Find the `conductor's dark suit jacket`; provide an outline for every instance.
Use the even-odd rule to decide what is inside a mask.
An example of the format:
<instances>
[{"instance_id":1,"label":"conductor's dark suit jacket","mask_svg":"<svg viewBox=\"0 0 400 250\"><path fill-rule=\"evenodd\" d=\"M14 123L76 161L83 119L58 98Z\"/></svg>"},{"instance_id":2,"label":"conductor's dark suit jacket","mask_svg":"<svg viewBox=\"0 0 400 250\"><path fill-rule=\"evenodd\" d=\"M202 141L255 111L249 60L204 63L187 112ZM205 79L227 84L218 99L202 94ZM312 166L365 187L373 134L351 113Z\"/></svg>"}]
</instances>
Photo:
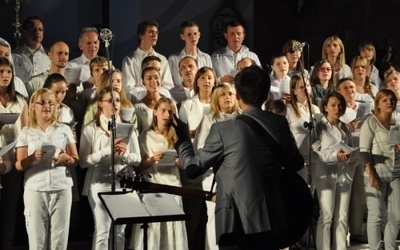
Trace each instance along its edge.
<instances>
[{"instance_id":1,"label":"conductor's dark suit jacket","mask_svg":"<svg viewBox=\"0 0 400 250\"><path fill-rule=\"evenodd\" d=\"M191 143L187 140L177 143L176 147L178 151L181 164L186 169L186 173L191 179L202 174L209 168L213 167L216 173L217 191L217 200L215 212L216 220L216 231L217 243L222 235L227 233L250 234L278 230L282 227L287 226L282 198L280 192L280 179L282 167L295 172L304 166L304 162L298 150L285 117L251 107L241 115L248 115L261 124L263 128L267 129L280 145L285 157L279 160L277 155L272 154L268 146L259 134L242 120L236 119L213 124L204 146L198 153L198 155L194 155Z\"/></svg>"}]
</instances>

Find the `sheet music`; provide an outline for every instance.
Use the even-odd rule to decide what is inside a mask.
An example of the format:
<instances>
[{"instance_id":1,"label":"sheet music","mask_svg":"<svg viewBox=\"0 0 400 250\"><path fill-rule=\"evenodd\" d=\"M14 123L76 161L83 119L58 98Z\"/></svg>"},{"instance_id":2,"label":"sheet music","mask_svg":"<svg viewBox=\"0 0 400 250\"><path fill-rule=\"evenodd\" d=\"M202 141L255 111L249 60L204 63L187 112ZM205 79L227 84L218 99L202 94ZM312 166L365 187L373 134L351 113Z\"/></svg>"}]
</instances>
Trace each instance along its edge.
<instances>
[{"instance_id":1,"label":"sheet music","mask_svg":"<svg viewBox=\"0 0 400 250\"><path fill-rule=\"evenodd\" d=\"M2 156L10 150L14 148L17 142L18 141L15 141L5 146L0 149L0 156Z\"/></svg>"},{"instance_id":2,"label":"sheet music","mask_svg":"<svg viewBox=\"0 0 400 250\"><path fill-rule=\"evenodd\" d=\"M350 108L346 108L345 114L340 117L339 120L346 124L350 123L351 122L356 119L357 113L356 111Z\"/></svg>"},{"instance_id":3,"label":"sheet music","mask_svg":"<svg viewBox=\"0 0 400 250\"><path fill-rule=\"evenodd\" d=\"M400 126L398 125L390 128L389 134L387 142L388 145L393 145L400 144Z\"/></svg>"},{"instance_id":4,"label":"sheet music","mask_svg":"<svg viewBox=\"0 0 400 250\"><path fill-rule=\"evenodd\" d=\"M136 192L129 192L129 193L114 195L116 194L105 194L101 195L102 198L107 205L109 212L114 220L118 218L122 218L139 217L146 217L150 215L143 206L141 200Z\"/></svg>"},{"instance_id":5,"label":"sheet music","mask_svg":"<svg viewBox=\"0 0 400 250\"><path fill-rule=\"evenodd\" d=\"M283 94L290 94L290 79L291 78L287 77L286 78L281 80L280 83L280 93Z\"/></svg>"},{"instance_id":6,"label":"sheet music","mask_svg":"<svg viewBox=\"0 0 400 250\"><path fill-rule=\"evenodd\" d=\"M358 102L357 100L357 117L364 117L373 113L371 113L372 106L372 102Z\"/></svg>"},{"instance_id":7,"label":"sheet music","mask_svg":"<svg viewBox=\"0 0 400 250\"><path fill-rule=\"evenodd\" d=\"M145 193L147 194L143 194L142 201L143 205L148 212L153 216L170 215L177 215L184 214L183 210L177 202L175 198L175 195L163 193Z\"/></svg>"},{"instance_id":8,"label":"sheet music","mask_svg":"<svg viewBox=\"0 0 400 250\"><path fill-rule=\"evenodd\" d=\"M82 69L79 67L74 67L72 68L66 68L65 71L64 75L66 79L68 84L70 84L79 85L81 81Z\"/></svg>"},{"instance_id":9,"label":"sheet music","mask_svg":"<svg viewBox=\"0 0 400 250\"><path fill-rule=\"evenodd\" d=\"M0 122L4 124L14 124L17 120L20 115L20 113L1 113L0 116Z\"/></svg>"},{"instance_id":10,"label":"sheet music","mask_svg":"<svg viewBox=\"0 0 400 250\"><path fill-rule=\"evenodd\" d=\"M175 165L175 157L178 157L177 151L174 149L168 149L164 151L164 156L159 160L157 165L162 167L163 166L171 166Z\"/></svg>"},{"instance_id":11,"label":"sheet music","mask_svg":"<svg viewBox=\"0 0 400 250\"><path fill-rule=\"evenodd\" d=\"M338 150L342 149L345 153L351 153L356 150L357 150L357 148L353 148L348 145L347 144L343 142L338 142L340 143L337 143L329 147L333 150Z\"/></svg>"},{"instance_id":12,"label":"sheet music","mask_svg":"<svg viewBox=\"0 0 400 250\"><path fill-rule=\"evenodd\" d=\"M117 140L121 140L128 144L129 141L134 131L134 127L133 124L127 123L117 123L116 126L116 138Z\"/></svg>"}]
</instances>

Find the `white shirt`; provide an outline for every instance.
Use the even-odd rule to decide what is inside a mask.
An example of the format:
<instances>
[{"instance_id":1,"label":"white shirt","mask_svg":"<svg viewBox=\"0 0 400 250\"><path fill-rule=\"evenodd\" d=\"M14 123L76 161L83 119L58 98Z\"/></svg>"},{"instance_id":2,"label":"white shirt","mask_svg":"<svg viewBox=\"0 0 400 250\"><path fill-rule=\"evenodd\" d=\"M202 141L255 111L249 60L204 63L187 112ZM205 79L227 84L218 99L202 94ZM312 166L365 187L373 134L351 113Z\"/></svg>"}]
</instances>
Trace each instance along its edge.
<instances>
[{"instance_id":1,"label":"white shirt","mask_svg":"<svg viewBox=\"0 0 400 250\"><path fill-rule=\"evenodd\" d=\"M89 187L93 185L105 187L109 186L112 182L111 159L111 139L101 127L96 125L96 121L93 121L83 128L80 144L79 154L80 158L80 166L83 168L89 168L86 174L83 191L84 196L88 194ZM139 165L141 161L140 151L136 132L133 133L127 145L127 150L124 155L115 154L115 172L117 173L125 168L125 164Z\"/></svg>"},{"instance_id":2,"label":"white shirt","mask_svg":"<svg viewBox=\"0 0 400 250\"><path fill-rule=\"evenodd\" d=\"M161 94L168 96L169 94L168 90L174 86L170 70L167 59L162 55L158 53L154 50L151 54L147 54L138 47L131 55L125 56L122 62L122 69L125 92L132 101L132 103L137 102L133 100L141 100L143 97L143 90L146 94L146 89L142 82L141 75L141 65L144 58L148 56L158 56L161 60L161 75L162 81L160 91ZM134 98L131 97L133 94Z\"/></svg>"},{"instance_id":3,"label":"white shirt","mask_svg":"<svg viewBox=\"0 0 400 250\"><path fill-rule=\"evenodd\" d=\"M69 61L66 68L81 68L80 81L83 82L87 81L91 76L90 71L90 62L91 60L89 59L82 53L80 57L75 58Z\"/></svg>"},{"instance_id":4,"label":"white shirt","mask_svg":"<svg viewBox=\"0 0 400 250\"><path fill-rule=\"evenodd\" d=\"M309 149L308 145L309 131L303 124L310 121L310 115L307 108L301 104L297 102L298 109L301 117L297 117L292 106L293 105L287 105L287 119L289 123L290 129L294 136L295 140L300 152L303 156L304 160L308 162L308 155ZM312 105L314 108L316 114L321 112L316 105Z\"/></svg>"},{"instance_id":5,"label":"white shirt","mask_svg":"<svg viewBox=\"0 0 400 250\"><path fill-rule=\"evenodd\" d=\"M290 94L290 79L292 79L288 76L280 80L276 79L272 70L270 77L271 83L270 92L272 95L274 100L278 100L282 98L283 92Z\"/></svg>"},{"instance_id":6,"label":"white shirt","mask_svg":"<svg viewBox=\"0 0 400 250\"><path fill-rule=\"evenodd\" d=\"M187 54L183 48L182 50L173 54L169 56L168 61L174 85L177 86L181 86L182 84L182 78L180 77L179 68L179 63L181 59L187 56L191 56ZM197 48L197 54L196 56L192 56L197 62L198 66L199 69L205 66L212 68L212 63L210 55L201 51Z\"/></svg>"},{"instance_id":7,"label":"white shirt","mask_svg":"<svg viewBox=\"0 0 400 250\"><path fill-rule=\"evenodd\" d=\"M17 97L17 102L13 103L14 102L8 102L6 107L0 103L0 113L18 113L20 114L18 118L14 124L6 124L1 128L0 133L0 147L3 147L15 141L22 128L21 123L21 116L24 106L28 103L21 97ZM11 163L10 165L6 164L7 170L6 168L6 173L11 170L11 165L14 165L15 159L15 154L14 150L10 150L4 157L8 157Z\"/></svg>"},{"instance_id":8,"label":"white shirt","mask_svg":"<svg viewBox=\"0 0 400 250\"><path fill-rule=\"evenodd\" d=\"M69 167L63 166L55 166L52 162L52 158L58 156L61 150L66 150L66 146L70 144L76 143L70 127L61 123L54 123L53 125L49 126L45 132L38 128L27 126L22 129L18 136L17 141L16 148L26 146L28 147L27 152L30 156L36 149L42 149L44 144L50 144L55 146L55 151L52 155L50 152L44 154L43 158L39 161L32 164L25 173L25 189L32 191L53 191L64 190L71 187L73 184Z\"/></svg>"},{"instance_id":9,"label":"white shirt","mask_svg":"<svg viewBox=\"0 0 400 250\"><path fill-rule=\"evenodd\" d=\"M210 104L201 103L198 97L198 95L195 95L195 96L182 102L181 106L179 110L179 117L182 121L188 125L190 130L195 130L198 126L205 115L209 112L210 108Z\"/></svg>"},{"instance_id":10,"label":"white shirt","mask_svg":"<svg viewBox=\"0 0 400 250\"><path fill-rule=\"evenodd\" d=\"M261 64L258 57L255 53L250 51L249 48L243 45L238 53L234 53L227 45L226 47L214 52L211 56L213 67L219 80L222 76L227 75L235 76L238 72L236 68L237 62L246 57L250 58L254 60L259 67Z\"/></svg>"},{"instance_id":11,"label":"white shirt","mask_svg":"<svg viewBox=\"0 0 400 250\"><path fill-rule=\"evenodd\" d=\"M13 57L15 72L18 77L26 84L33 77L47 72L50 68L51 63L49 58L45 50L42 45L36 52L32 50L25 44L17 48L12 53Z\"/></svg>"}]
</instances>

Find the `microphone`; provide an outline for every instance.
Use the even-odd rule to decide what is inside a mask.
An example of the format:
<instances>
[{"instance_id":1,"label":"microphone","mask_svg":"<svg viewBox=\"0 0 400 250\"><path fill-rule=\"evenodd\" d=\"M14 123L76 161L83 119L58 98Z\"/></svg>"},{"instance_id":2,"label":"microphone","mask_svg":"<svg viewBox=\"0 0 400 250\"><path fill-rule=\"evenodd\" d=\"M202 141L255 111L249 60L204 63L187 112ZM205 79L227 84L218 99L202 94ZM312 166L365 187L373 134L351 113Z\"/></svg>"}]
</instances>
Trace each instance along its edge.
<instances>
[{"instance_id":1,"label":"microphone","mask_svg":"<svg viewBox=\"0 0 400 250\"><path fill-rule=\"evenodd\" d=\"M112 31L109 29L105 28L100 31L100 37L103 42L104 42L106 47L108 47L110 41L112 40L113 36Z\"/></svg>"},{"instance_id":2,"label":"microphone","mask_svg":"<svg viewBox=\"0 0 400 250\"><path fill-rule=\"evenodd\" d=\"M304 47L305 47L306 43L304 42L301 43L297 41L296 41L292 44L292 48L293 52L302 52Z\"/></svg>"}]
</instances>

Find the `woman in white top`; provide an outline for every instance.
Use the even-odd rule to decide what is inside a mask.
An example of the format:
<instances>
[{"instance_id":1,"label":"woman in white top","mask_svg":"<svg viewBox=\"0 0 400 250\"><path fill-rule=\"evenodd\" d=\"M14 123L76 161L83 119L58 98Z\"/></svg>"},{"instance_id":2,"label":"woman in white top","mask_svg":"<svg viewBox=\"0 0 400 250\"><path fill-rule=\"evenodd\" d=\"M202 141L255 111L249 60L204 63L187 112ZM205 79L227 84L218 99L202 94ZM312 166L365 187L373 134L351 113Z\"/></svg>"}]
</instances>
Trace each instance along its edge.
<instances>
[{"instance_id":1,"label":"woman in white top","mask_svg":"<svg viewBox=\"0 0 400 250\"><path fill-rule=\"evenodd\" d=\"M213 69L208 67L203 67L198 70L195 76L195 83L194 90L196 95L193 97L182 102L181 106L179 110L179 116L182 121L188 125L190 132L191 138L194 138L196 131L197 126L199 125L204 116L208 113L210 109L211 97L213 88L216 86L216 82L217 80L216 75Z\"/></svg>"},{"instance_id":2,"label":"woman in white top","mask_svg":"<svg viewBox=\"0 0 400 250\"><path fill-rule=\"evenodd\" d=\"M284 45L282 49L281 53L286 56L288 60L289 66L288 76L291 77L296 74L300 74L302 73L301 64L302 64L304 70L304 74L305 78L309 78L308 76L309 74L307 70L306 70L304 66L303 51L302 52L294 51L293 48L293 44L298 43L296 44L300 44L300 42L296 40L288 40Z\"/></svg>"},{"instance_id":3,"label":"woman in white top","mask_svg":"<svg viewBox=\"0 0 400 250\"><path fill-rule=\"evenodd\" d=\"M151 128L151 124L153 119L153 110L156 103L159 99L164 96L160 93L161 84L161 80L162 81L159 69L151 66L143 69L142 72L142 82L145 87L147 91L146 95L137 103L134 105L138 121L138 126L139 134Z\"/></svg>"},{"instance_id":4,"label":"woman in white top","mask_svg":"<svg viewBox=\"0 0 400 250\"><path fill-rule=\"evenodd\" d=\"M369 73L367 69L368 63L366 59L360 56L356 56L351 63L351 67L353 75L353 79L356 84L356 91L357 93L355 98L357 102L369 103L373 104L372 105L371 109L373 109L373 105L375 96L378 91L376 86L372 84L368 74Z\"/></svg>"},{"instance_id":5,"label":"woman in white top","mask_svg":"<svg viewBox=\"0 0 400 250\"><path fill-rule=\"evenodd\" d=\"M293 134L300 152L302 155L307 165L309 162L309 154L313 154L312 149L310 153L309 140L310 132L306 126L305 127L305 122L310 123L310 114L313 116L320 112L319 108L311 103L311 110L310 111L309 106L308 99L311 102L311 89L308 79L305 85L300 75L292 75L290 83L290 91L291 99L290 104L287 105L287 118L291 131ZM307 169L303 168L299 174L307 181L307 175L308 177ZM306 92L309 95L307 99ZM312 159L316 157L315 153Z\"/></svg>"},{"instance_id":6,"label":"woman in white top","mask_svg":"<svg viewBox=\"0 0 400 250\"><path fill-rule=\"evenodd\" d=\"M30 100L29 107L29 116L28 125L22 129L18 136L16 147L16 168L21 171L25 171L24 199L26 227L29 240L29 245L31 249L67 249L72 199L71 187L73 184L70 172L70 167L76 167L78 163L78 156L75 139L69 126L57 122L56 113L56 101L53 92L47 89L39 89L33 93Z\"/></svg>"},{"instance_id":7,"label":"woman in white top","mask_svg":"<svg viewBox=\"0 0 400 250\"><path fill-rule=\"evenodd\" d=\"M103 88L106 88L112 85L113 89L119 93L121 102L121 106L120 115L123 122L130 123L134 125L137 129L137 119L134 107L127 97L124 90L123 83L122 72L117 69L110 71L104 71L100 77L99 82L96 89L96 96L91 104L87 107L84 118L83 126L85 126L89 123L94 120L98 108L97 101L97 96Z\"/></svg>"},{"instance_id":8,"label":"woman in white top","mask_svg":"<svg viewBox=\"0 0 400 250\"><path fill-rule=\"evenodd\" d=\"M213 123L224 121L237 118L238 112L238 104L235 95L235 89L228 83L222 83L214 88L212 95L211 106L210 112L203 119L197 129L193 144L196 151L203 147L206 139L209 133L210 128ZM205 249L209 250L213 249L217 250L218 246L216 242L215 233L215 202L206 202L208 219L206 229L206 234ZM213 170L211 167L207 172L202 175L202 184L203 190L210 191L214 180L214 175ZM214 183L213 191L217 189Z\"/></svg>"},{"instance_id":9,"label":"woman in white top","mask_svg":"<svg viewBox=\"0 0 400 250\"><path fill-rule=\"evenodd\" d=\"M335 86L338 81L342 78L347 77L352 77L352 73L350 68L345 62L345 50L344 45L340 38L336 36L332 36L327 38L326 38L324 42L322 47L321 58L329 61L332 66L333 72L333 81Z\"/></svg>"},{"instance_id":10,"label":"woman in white top","mask_svg":"<svg viewBox=\"0 0 400 250\"><path fill-rule=\"evenodd\" d=\"M57 108L57 117L58 121L64 123L68 123L70 124L75 122L75 118L72 109L63 103L62 103L66 95L67 90L68 88L66 80L62 75L57 73L53 73L47 77L43 86L45 88L47 88L51 90L54 94L56 98Z\"/></svg>"},{"instance_id":11,"label":"woman in white top","mask_svg":"<svg viewBox=\"0 0 400 250\"><path fill-rule=\"evenodd\" d=\"M109 123L114 114L117 123L121 123L121 119L119 115L121 108L121 102L120 95L117 91L113 91L111 96L111 88L107 87L102 89L97 97L98 110L93 121L83 128L81 137L79 153L80 157L80 166L83 168L89 168L86 174L83 191L83 195L88 195L89 203L92 209L94 220L94 231L92 247L93 250L108 249L109 243L109 233L111 225L111 220L104 206L98 197L98 193L110 191L113 183L111 162L112 158L111 145L111 135L109 129ZM132 173L134 169L128 170L127 164L134 165L138 165L141 160L139 147L137 138L137 134L134 131L129 140L116 140L114 146L114 165L115 177L119 173L123 174L126 172ZM117 249L124 249L125 239L125 225L120 225L115 227L115 240ZM115 178L115 185L118 186L118 180Z\"/></svg>"},{"instance_id":12,"label":"woman in white top","mask_svg":"<svg viewBox=\"0 0 400 250\"><path fill-rule=\"evenodd\" d=\"M337 92L333 92L326 95L321 101L321 106L324 116L316 126L316 130L318 139L313 145L314 151L319 155L319 159L314 176L314 180L319 202L320 209L316 233L316 245L317 249L322 249L347 250L347 244L346 240L348 231L348 212L352 182L356 165L352 163L351 152L348 150L351 145L351 134L346 124L341 122L339 119L345 112L346 108L346 102L343 96Z\"/></svg>"},{"instance_id":13,"label":"woman in white top","mask_svg":"<svg viewBox=\"0 0 400 250\"><path fill-rule=\"evenodd\" d=\"M392 115L396 107L397 99L395 94L390 89L381 89L377 94L375 100L375 110L374 115L370 116L362 125L360 135L360 156L364 170L364 180L367 206L368 212L367 229L369 249L373 250L388 249L397 249L396 240L399 232L400 224L400 161L399 144L392 143L388 143L390 129L393 121ZM382 247L382 233L384 234Z\"/></svg>"},{"instance_id":14,"label":"woman in white top","mask_svg":"<svg viewBox=\"0 0 400 250\"><path fill-rule=\"evenodd\" d=\"M400 72L399 72L395 70L391 70L390 72L385 75L385 83L386 87L394 92L396 96L398 101L397 100L396 108L392 114L392 118L396 120L397 123L400 123Z\"/></svg>"},{"instance_id":15,"label":"woman in white top","mask_svg":"<svg viewBox=\"0 0 400 250\"><path fill-rule=\"evenodd\" d=\"M375 65L374 66L376 59L376 53L375 46L370 42L364 42L359 45L359 50L360 56L364 57L367 60L369 68L369 72L368 76L370 77L372 84L376 86L378 90L379 89L380 89L384 86L381 86L381 81L379 75L379 71Z\"/></svg>"},{"instance_id":16,"label":"woman in white top","mask_svg":"<svg viewBox=\"0 0 400 250\"><path fill-rule=\"evenodd\" d=\"M177 140L175 129L172 126L172 120L176 110L174 102L170 99L162 96L155 104L153 110L153 120L150 128L139 136L140 147L142 158L140 165L136 169L137 172L144 173L144 178L149 182L174 186L181 186L179 170L177 166L178 162L177 157L174 162L166 163L166 165L158 165L159 161L163 158L165 150L174 149L174 145ZM185 223L184 221L171 221L173 222L150 223L148 230L148 249L154 250L163 249L188 250L188 244ZM134 224L132 230L131 244L130 247L135 250L143 249L143 231L138 224ZM173 196L180 206L182 206L182 198L179 196Z\"/></svg>"},{"instance_id":17,"label":"woman in white top","mask_svg":"<svg viewBox=\"0 0 400 250\"><path fill-rule=\"evenodd\" d=\"M23 179L23 175L14 168L15 156L14 148L3 156L3 162L0 166L0 249L11 249L15 231L17 206L21 189ZM0 121L0 146L1 148L15 141L22 128L28 124L28 106L26 101L23 96L19 94L15 87L15 80L14 69L9 59L0 57L0 114L12 113L19 114L17 120L12 124L2 124Z\"/></svg>"}]
</instances>

